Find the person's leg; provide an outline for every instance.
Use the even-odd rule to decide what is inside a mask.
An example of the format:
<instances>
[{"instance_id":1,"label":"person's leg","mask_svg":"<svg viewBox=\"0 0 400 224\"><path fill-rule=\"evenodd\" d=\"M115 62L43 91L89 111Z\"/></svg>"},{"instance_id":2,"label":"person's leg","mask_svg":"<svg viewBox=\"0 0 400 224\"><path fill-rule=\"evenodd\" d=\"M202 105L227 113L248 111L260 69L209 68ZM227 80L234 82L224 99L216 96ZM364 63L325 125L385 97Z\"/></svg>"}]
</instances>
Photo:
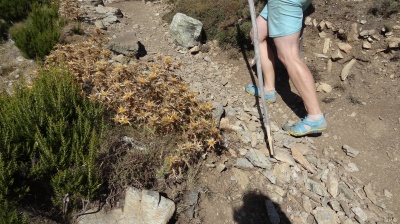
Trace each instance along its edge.
<instances>
[{"instance_id":1,"label":"person's leg","mask_svg":"<svg viewBox=\"0 0 400 224\"><path fill-rule=\"evenodd\" d=\"M273 39L277 49L278 57L282 62L287 70L289 76L304 102L307 111L309 115L314 115L321 114L321 110L319 104L316 93L314 80L310 71L306 65L301 59L299 53L299 39L300 31L293 34L287 36L277 37Z\"/></svg>"},{"instance_id":2,"label":"person's leg","mask_svg":"<svg viewBox=\"0 0 400 224\"><path fill-rule=\"evenodd\" d=\"M284 125L283 129L293 136L302 136L313 133L320 133L327 128L327 124L325 116L321 111L316 93L314 80L310 71L306 65L301 59L299 53L299 39L300 31L290 35L274 38L274 41L277 48L278 58L282 61L288 72L290 78L302 98L308 114L306 118L294 125Z\"/></svg>"},{"instance_id":3,"label":"person's leg","mask_svg":"<svg viewBox=\"0 0 400 224\"><path fill-rule=\"evenodd\" d=\"M262 69L264 80L264 87L266 91L274 91L275 89L275 81L274 60L274 56L272 51L270 47L267 42L268 34L268 21L259 15L256 20L257 24L258 32L258 37L260 53L260 57ZM250 34L252 39L254 39L254 36L253 29Z\"/></svg>"}]
</instances>

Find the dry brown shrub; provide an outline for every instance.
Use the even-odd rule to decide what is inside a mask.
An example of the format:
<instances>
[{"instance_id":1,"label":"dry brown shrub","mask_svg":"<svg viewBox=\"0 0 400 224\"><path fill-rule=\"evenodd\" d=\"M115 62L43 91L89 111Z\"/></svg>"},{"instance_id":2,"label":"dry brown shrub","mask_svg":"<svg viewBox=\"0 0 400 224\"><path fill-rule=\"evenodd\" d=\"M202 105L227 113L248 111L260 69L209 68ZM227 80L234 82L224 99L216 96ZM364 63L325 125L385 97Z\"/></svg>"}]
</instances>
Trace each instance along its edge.
<instances>
[{"instance_id":1,"label":"dry brown shrub","mask_svg":"<svg viewBox=\"0 0 400 224\"><path fill-rule=\"evenodd\" d=\"M80 21L80 20L83 16L85 13L85 12L80 6L77 0L62 0L61 2L60 0L59 11L59 15L65 18L72 19L70 20L76 21Z\"/></svg>"},{"instance_id":2,"label":"dry brown shrub","mask_svg":"<svg viewBox=\"0 0 400 224\"><path fill-rule=\"evenodd\" d=\"M114 114L113 121L122 125L140 126L160 135L171 134L179 134L180 140L177 144L175 153L168 155L166 159L168 170L167 174L174 173L193 162L205 150L214 148L220 139L220 134L211 113L213 107L210 102L198 102L195 94L190 92L187 84L174 72L181 67L179 63L172 62L171 58L158 55L154 58L154 62L143 62L137 61L127 65L109 62L112 54L109 50L103 49L104 39L100 38L90 38L90 40L78 44L58 45L50 56L46 60L47 66L66 66L74 75L77 81L82 84L82 93L86 95L92 100L103 102Z\"/></svg>"}]
</instances>

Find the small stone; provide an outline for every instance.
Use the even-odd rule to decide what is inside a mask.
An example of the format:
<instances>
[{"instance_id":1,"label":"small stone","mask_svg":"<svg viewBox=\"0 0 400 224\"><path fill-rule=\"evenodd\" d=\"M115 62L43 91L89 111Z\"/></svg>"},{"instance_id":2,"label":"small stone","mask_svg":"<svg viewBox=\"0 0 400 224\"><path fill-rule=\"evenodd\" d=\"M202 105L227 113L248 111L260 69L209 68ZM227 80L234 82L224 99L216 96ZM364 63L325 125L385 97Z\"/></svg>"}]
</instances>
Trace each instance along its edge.
<instances>
[{"instance_id":1,"label":"small stone","mask_svg":"<svg viewBox=\"0 0 400 224\"><path fill-rule=\"evenodd\" d=\"M377 197L372 188L372 186L370 182L369 185L368 183L365 187L364 185L364 192L365 192L368 199L375 204L377 204Z\"/></svg>"},{"instance_id":2,"label":"small stone","mask_svg":"<svg viewBox=\"0 0 400 224\"><path fill-rule=\"evenodd\" d=\"M290 156L290 153L284 150L280 149L275 149L275 151L274 158L278 160L286 163L292 166L294 166L296 164L292 156L291 154Z\"/></svg>"},{"instance_id":3,"label":"small stone","mask_svg":"<svg viewBox=\"0 0 400 224\"><path fill-rule=\"evenodd\" d=\"M239 148L238 150L240 155L243 156L245 156L248 150L243 148Z\"/></svg>"},{"instance_id":4,"label":"small stone","mask_svg":"<svg viewBox=\"0 0 400 224\"><path fill-rule=\"evenodd\" d=\"M358 172L359 170L357 166L355 165L357 164L352 163L348 163L350 164L347 164L346 168L345 166L346 171L351 172Z\"/></svg>"},{"instance_id":5,"label":"small stone","mask_svg":"<svg viewBox=\"0 0 400 224\"><path fill-rule=\"evenodd\" d=\"M254 168L254 167L247 159L243 158L238 158L236 161L235 165L233 166L240 168Z\"/></svg>"},{"instance_id":6,"label":"small stone","mask_svg":"<svg viewBox=\"0 0 400 224\"><path fill-rule=\"evenodd\" d=\"M319 33L319 37L322 38L326 38L327 35L325 35L327 34L323 31Z\"/></svg>"},{"instance_id":7,"label":"small stone","mask_svg":"<svg viewBox=\"0 0 400 224\"><path fill-rule=\"evenodd\" d=\"M362 44L363 49L371 49L372 47L371 43L367 41L363 41L363 46Z\"/></svg>"},{"instance_id":8,"label":"small stone","mask_svg":"<svg viewBox=\"0 0 400 224\"><path fill-rule=\"evenodd\" d=\"M356 218L359 222L363 223L367 221L368 217L368 216L365 212L364 210L359 207L354 207L350 209L354 212L355 216L356 214Z\"/></svg>"},{"instance_id":9,"label":"small stone","mask_svg":"<svg viewBox=\"0 0 400 224\"><path fill-rule=\"evenodd\" d=\"M330 58L326 55L318 53L314 53L314 55L318 58L323 58L327 59Z\"/></svg>"},{"instance_id":10,"label":"small stone","mask_svg":"<svg viewBox=\"0 0 400 224\"><path fill-rule=\"evenodd\" d=\"M321 183L315 181L310 179L306 179L305 182L308 188L312 192L316 193L318 195L323 196L323 197L327 195L326 189L324 187Z\"/></svg>"},{"instance_id":11,"label":"small stone","mask_svg":"<svg viewBox=\"0 0 400 224\"><path fill-rule=\"evenodd\" d=\"M227 118L221 118L220 122L220 126L218 126L222 129L229 129L230 125L229 119Z\"/></svg>"},{"instance_id":12,"label":"small stone","mask_svg":"<svg viewBox=\"0 0 400 224\"><path fill-rule=\"evenodd\" d=\"M321 31L325 29L326 28L325 24L326 25L325 21L323 19L318 25L318 29Z\"/></svg>"},{"instance_id":13,"label":"small stone","mask_svg":"<svg viewBox=\"0 0 400 224\"><path fill-rule=\"evenodd\" d=\"M276 184L277 182L276 175L275 177L274 173L269 170L264 170L261 172L272 184Z\"/></svg>"},{"instance_id":14,"label":"small stone","mask_svg":"<svg viewBox=\"0 0 400 224\"><path fill-rule=\"evenodd\" d=\"M350 44L346 43L339 43L337 44L339 48L339 49L348 54L351 51L352 47Z\"/></svg>"},{"instance_id":15,"label":"small stone","mask_svg":"<svg viewBox=\"0 0 400 224\"><path fill-rule=\"evenodd\" d=\"M266 169L272 169L272 165L271 163L265 155L260 151L256 149L250 149L245 155L248 160L255 166Z\"/></svg>"},{"instance_id":16,"label":"small stone","mask_svg":"<svg viewBox=\"0 0 400 224\"><path fill-rule=\"evenodd\" d=\"M333 224L340 223L337 214L331 209L327 207L317 207L317 208L313 210L312 214L313 214L318 224Z\"/></svg>"},{"instance_id":17,"label":"small stone","mask_svg":"<svg viewBox=\"0 0 400 224\"><path fill-rule=\"evenodd\" d=\"M347 145L343 145L342 148L346 154L346 155L351 157L354 158L361 152Z\"/></svg>"},{"instance_id":18,"label":"small stone","mask_svg":"<svg viewBox=\"0 0 400 224\"><path fill-rule=\"evenodd\" d=\"M304 21L305 25L310 26L312 25L312 18L308 16L305 18L305 23Z\"/></svg>"},{"instance_id":19,"label":"small stone","mask_svg":"<svg viewBox=\"0 0 400 224\"><path fill-rule=\"evenodd\" d=\"M303 207L307 213L311 213L313 209L312 206L311 202L309 198L307 196L303 195Z\"/></svg>"},{"instance_id":20,"label":"small stone","mask_svg":"<svg viewBox=\"0 0 400 224\"><path fill-rule=\"evenodd\" d=\"M285 184L291 183L293 181L292 176L292 171L290 168L289 164L285 163L275 164L273 171L273 175L274 174L277 180L277 184L281 186Z\"/></svg>"},{"instance_id":21,"label":"small stone","mask_svg":"<svg viewBox=\"0 0 400 224\"><path fill-rule=\"evenodd\" d=\"M339 184L337 176L335 172L330 172L328 175L327 184L327 188L328 192L332 195L332 197L336 198L338 196L339 190Z\"/></svg>"},{"instance_id":22,"label":"small stone","mask_svg":"<svg viewBox=\"0 0 400 224\"><path fill-rule=\"evenodd\" d=\"M272 189L273 191L282 197L285 197L286 195L286 191L282 188L276 185L274 185Z\"/></svg>"},{"instance_id":23,"label":"small stone","mask_svg":"<svg viewBox=\"0 0 400 224\"><path fill-rule=\"evenodd\" d=\"M298 143L293 147L296 148L303 156L307 155L312 154L312 151L307 145ZM400 124L400 119L399 122Z\"/></svg>"},{"instance_id":24,"label":"small stone","mask_svg":"<svg viewBox=\"0 0 400 224\"><path fill-rule=\"evenodd\" d=\"M384 195L388 198L392 198L393 194L386 189L384 191Z\"/></svg>"},{"instance_id":25,"label":"small stone","mask_svg":"<svg viewBox=\"0 0 400 224\"><path fill-rule=\"evenodd\" d=\"M338 60L343 59L343 55L342 55L340 50L338 49L333 53L332 58L332 60L336 60L334 61Z\"/></svg>"},{"instance_id":26,"label":"small stone","mask_svg":"<svg viewBox=\"0 0 400 224\"><path fill-rule=\"evenodd\" d=\"M368 22L364 19L360 21L360 24L364 25L365 24Z\"/></svg>"},{"instance_id":27,"label":"small stone","mask_svg":"<svg viewBox=\"0 0 400 224\"><path fill-rule=\"evenodd\" d=\"M400 46L400 38L390 37L391 38L387 38L387 42L389 43L388 46L390 49L398 49Z\"/></svg>"},{"instance_id":28,"label":"small stone","mask_svg":"<svg viewBox=\"0 0 400 224\"><path fill-rule=\"evenodd\" d=\"M193 47L189 50L189 53L194 54L195 54L199 53L200 49L201 48L197 45Z\"/></svg>"},{"instance_id":29,"label":"small stone","mask_svg":"<svg viewBox=\"0 0 400 224\"><path fill-rule=\"evenodd\" d=\"M316 171L314 167L310 164L297 147L292 147L291 150L293 158L301 165L311 173L316 173Z\"/></svg>"},{"instance_id":30,"label":"small stone","mask_svg":"<svg viewBox=\"0 0 400 224\"><path fill-rule=\"evenodd\" d=\"M331 208L335 211L338 212L342 211L340 203L337 201L332 201L334 200L328 202L328 203Z\"/></svg>"},{"instance_id":31,"label":"small stone","mask_svg":"<svg viewBox=\"0 0 400 224\"><path fill-rule=\"evenodd\" d=\"M326 21L325 22L325 26L329 29L331 29L333 26L332 22Z\"/></svg>"},{"instance_id":32,"label":"small stone","mask_svg":"<svg viewBox=\"0 0 400 224\"><path fill-rule=\"evenodd\" d=\"M96 21L95 22L95 27L103 30L106 30L108 28L104 25L103 21L99 20L98 20Z\"/></svg>"},{"instance_id":33,"label":"small stone","mask_svg":"<svg viewBox=\"0 0 400 224\"><path fill-rule=\"evenodd\" d=\"M226 166L223 164L218 164L216 168L218 172L224 172L222 171L226 170Z\"/></svg>"},{"instance_id":34,"label":"small stone","mask_svg":"<svg viewBox=\"0 0 400 224\"><path fill-rule=\"evenodd\" d=\"M346 184L341 182L338 187L339 189L339 193L343 194L343 196L344 196L349 200L354 200L354 193Z\"/></svg>"},{"instance_id":35,"label":"small stone","mask_svg":"<svg viewBox=\"0 0 400 224\"><path fill-rule=\"evenodd\" d=\"M342 224L354 224L354 222L349 218L348 218L342 222L344 223Z\"/></svg>"},{"instance_id":36,"label":"small stone","mask_svg":"<svg viewBox=\"0 0 400 224\"><path fill-rule=\"evenodd\" d=\"M330 73L332 72L332 69L333 63L331 59L329 59L327 63L327 72Z\"/></svg>"},{"instance_id":37,"label":"small stone","mask_svg":"<svg viewBox=\"0 0 400 224\"><path fill-rule=\"evenodd\" d=\"M251 142L251 135L246 131L242 129L240 129L236 131L238 137L243 143L248 144Z\"/></svg>"},{"instance_id":38,"label":"small stone","mask_svg":"<svg viewBox=\"0 0 400 224\"><path fill-rule=\"evenodd\" d=\"M352 59L349 63L345 65L341 72L341 80L343 81L347 79L347 77L350 73L351 68L354 66L357 61L356 59Z\"/></svg>"},{"instance_id":39,"label":"small stone","mask_svg":"<svg viewBox=\"0 0 400 224\"><path fill-rule=\"evenodd\" d=\"M366 37L374 35L376 31L374 30L376 29L371 29L373 30L365 30L361 31L359 35L364 38L366 38Z\"/></svg>"},{"instance_id":40,"label":"small stone","mask_svg":"<svg viewBox=\"0 0 400 224\"><path fill-rule=\"evenodd\" d=\"M385 32L385 37L389 37L393 35L393 32L391 31L386 33Z\"/></svg>"},{"instance_id":41,"label":"small stone","mask_svg":"<svg viewBox=\"0 0 400 224\"><path fill-rule=\"evenodd\" d=\"M348 204L347 201L343 200L341 200L339 201L342 208L346 215L346 216L350 217L352 214L352 212L351 212Z\"/></svg>"},{"instance_id":42,"label":"small stone","mask_svg":"<svg viewBox=\"0 0 400 224\"><path fill-rule=\"evenodd\" d=\"M330 38L325 38L324 42L323 53L324 54L326 54L328 51L329 50L331 41Z\"/></svg>"},{"instance_id":43,"label":"small stone","mask_svg":"<svg viewBox=\"0 0 400 224\"><path fill-rule=\"evenodd\" d=\"M359 40L358 39L358 35L359 37L358 31L358 27L357 23L353 23L352 25L351 23L351 27L349 33L347 35L347 41L351 42Z\"/></svg>"},{"instance_id":44,"label":"small stone","mask_svg":"<svg viewBox=\"0 0 400 224\"><path fill-rule=\"evenodd\" d=\"M313 19L312 23L315 28L318 24L317 20L315 19Z\"/></svg>"},{"instance_id":45,"label":"small stone","mask_svg":"<svg viewBox=\"0 0 400 224\"><path fill-rule=\"evenodd\" d=\"M332 92L333 88L332 86L326 83L322 82L320 82L317 87L317 90L315 91L319 92L323 92L328 93Z\"/></svg>"}]
</instances>

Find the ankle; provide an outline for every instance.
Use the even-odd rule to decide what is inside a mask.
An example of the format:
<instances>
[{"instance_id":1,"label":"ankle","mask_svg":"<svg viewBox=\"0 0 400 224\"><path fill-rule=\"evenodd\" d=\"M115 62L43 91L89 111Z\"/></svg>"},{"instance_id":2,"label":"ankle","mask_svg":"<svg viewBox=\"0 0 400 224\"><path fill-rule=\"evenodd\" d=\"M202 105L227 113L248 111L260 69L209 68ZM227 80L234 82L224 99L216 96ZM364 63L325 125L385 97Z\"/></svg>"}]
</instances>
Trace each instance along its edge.
<instances>
[{"instance_id":1,"label":"ankle","mask_svg":"<svg viewBox=\"0 0 400 224\"><path fill-rule=\"evenodd\" d=\"M320 120L324 118L324 114L322 113L318 113L320 114L307 115L306 120L315 122Z\"/></svg>"},{"instance_id":2,"label":"ankle","mask_svg":"<svg viewBox=\"0 0 400 224\"><path fill-rule=\"evenodd\" d=\"M276 91L275 88L271 89L268 89L264 87L264 91L266 95L270 95L275 94Z\"/></svg>"}]
</instances>

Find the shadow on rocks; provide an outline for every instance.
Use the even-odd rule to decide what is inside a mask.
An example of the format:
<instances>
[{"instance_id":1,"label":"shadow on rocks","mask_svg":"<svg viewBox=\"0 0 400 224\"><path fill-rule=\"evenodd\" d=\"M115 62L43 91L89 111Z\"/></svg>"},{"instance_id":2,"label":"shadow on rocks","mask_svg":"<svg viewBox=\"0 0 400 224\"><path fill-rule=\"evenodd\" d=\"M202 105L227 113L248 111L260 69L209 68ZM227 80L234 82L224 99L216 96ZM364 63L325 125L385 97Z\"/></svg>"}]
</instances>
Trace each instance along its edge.
<instances>
[{"instance_id":1,"label":"shadow on rocks","mask_svg":"<svg viewBox=\"0 0 400 224\"><path fill-rule=\"evenodd\" d=\"M274 203L265 195L257 191L250 191L244 194L242 199L243 201L242 206L234 210L233 216L235 222L239 224L263 224L267 223L274 224L283 224L290 223L289 219L287 218L285 214L281 211L280 206Z\"/></svg>"}]
</instances>

